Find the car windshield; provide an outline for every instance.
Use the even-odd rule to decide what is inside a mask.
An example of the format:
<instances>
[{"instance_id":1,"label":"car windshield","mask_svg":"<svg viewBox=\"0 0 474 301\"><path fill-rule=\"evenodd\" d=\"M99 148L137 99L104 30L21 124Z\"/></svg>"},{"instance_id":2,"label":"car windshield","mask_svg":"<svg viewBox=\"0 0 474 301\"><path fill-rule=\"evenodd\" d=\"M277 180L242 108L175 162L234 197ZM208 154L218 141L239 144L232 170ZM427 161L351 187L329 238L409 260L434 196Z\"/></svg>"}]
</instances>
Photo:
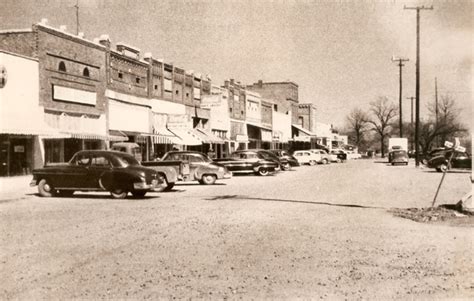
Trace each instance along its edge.
<instances>
[{"instance_id":1,"label":"car windshield","mask_svg":"<svg viewBox=\"0 0 474 301\"><path fill-rule=\"evenodd\" d=\"M130 155L122 154L116 156L117 161L121 167L125 167L129 166L140 165L140 164L137 159Z\"/></svg>"},{"instance_id":2,"label":"car windshield","mask_svg":"<svg viewBox=\"0 0 474 301\"><path fill-rule=\"evenodd\" d=\"M253 152L233 152L230 157L233 159L257 159L255 158L263 159L263 157L261 155L261 154Z\"/></svg>"}]
</instances>

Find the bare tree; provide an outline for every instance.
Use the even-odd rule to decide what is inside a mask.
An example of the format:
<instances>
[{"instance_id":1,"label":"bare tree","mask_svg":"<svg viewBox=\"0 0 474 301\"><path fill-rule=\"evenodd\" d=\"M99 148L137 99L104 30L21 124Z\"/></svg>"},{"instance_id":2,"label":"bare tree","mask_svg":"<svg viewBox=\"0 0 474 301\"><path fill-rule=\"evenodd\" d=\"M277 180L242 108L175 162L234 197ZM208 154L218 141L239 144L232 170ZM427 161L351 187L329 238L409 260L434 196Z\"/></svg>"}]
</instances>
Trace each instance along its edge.
<instances>
[{"instance_id":1,"label":"bare tree","mask_svg":"<svg viewBox=\"0 0 474 301\"><path fill-rule=\"evenodd\" d=\"M364 133L369 130L368 123L369 117L367 113L359 108L354 108L349 114L346 118L346 127L350 136L352 137L355 144L359 149L364 141Z\"/></svg>"},{"instance_id":2,"label":"bare tree","mask_svg":"<svg viewBox=\"0 0 474 301\"><path fill-rule=\"evenodd\" d=\"M392 125L398 113L397 107L386 97L378 97L376 101L370 103L370 107L371 117L368 121L372 126L372 130L377 133L380 139L381 145L381 154L384 158L385 150L385 139L390 136L393 127Z\"/></svg>"},{"instance_id":3,"label":"bare tree","mask_svg":"<svg viewBox=\"0 0 474 301\"><path fill-rule=\"evenodd\" d=\"M433 102L428 105L428 109L430 113L429 119L421 124L420 129L420 143L423 153L427 153L431 149L434 144L442 145L447 140L453 140L454 136L464 135L468 131L466 127L458 121L460 111L452 97L448 95L443 95L440 100L441 100L438 104L438 118L436 118L436 104Z\"/></svg>"}]
</instances>

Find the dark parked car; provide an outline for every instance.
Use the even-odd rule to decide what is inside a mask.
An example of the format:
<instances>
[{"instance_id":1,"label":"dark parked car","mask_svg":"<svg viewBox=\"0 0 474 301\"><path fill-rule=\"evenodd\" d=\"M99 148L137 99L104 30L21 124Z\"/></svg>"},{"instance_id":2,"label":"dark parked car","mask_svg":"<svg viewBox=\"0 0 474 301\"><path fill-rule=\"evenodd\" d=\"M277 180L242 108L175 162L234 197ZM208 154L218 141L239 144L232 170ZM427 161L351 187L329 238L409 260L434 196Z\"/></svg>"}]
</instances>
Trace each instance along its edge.
<instances>
[{"instance_id":1,"label":"dark parked car","mask_svg":"<svg viewBox=\"0 0 474 301\"><path fill-rule=\"evenodd\" d=\"M134 197L142 197L163 182L163 174L158 173L152 169L140 165L138 161L131 155L120 152L100 150L78 151L68 163L62 163L47 165L43 168L33 170L33 179L30 184L32 187L38 185L38 191L41 196L48 197L57 195L62 196L70 196L76 191L109 191L113 198L125 198L130 191Z\"/></svg>"},{"instance_id":2,"label":"dark parked car","mask_svg":"<svg viewBox=\"0 0 474 301\"><path fill-rule=\"evenodd\" d=\"M344 151L340 150L333 150L329 153L332 155L336 155L336 156L338 160L337 162L345 162L347 159L347 155Z\"/></svg>"},{"instance_id":3,"label":"dark parked car","mask_svg":"<svg viewBox=\"0 0 474 301\"><path fill-rule=\"evenodd\" d=\"M451 160L451 164L449 164L449 159L452 153L452 150L450 150L441 155L432 158L428 161L427 166L431 168L435 168L439 172L443 172L453 168L458 169L456 168L463 169L472 169L472 158L468 153L464 152L459 152L455 151L453 156Z\"/></svg>"},{"instance_id":4,"label":"dark parked car","mask_svg":"<svg viewBox=\"0 0 474 301\"><path fill-rule=\"evenodd\" d=\"M274 160L269 160L267 156L258 151L252 150L243 150L239 151L236 151L231 154L229 158L219 159L214 159L225 166L234 173L254 173L262 176L266 176L280 169L279 162Z\"/></svg>"},{"instance_id":5,"label":"dark parked car","mask_svg":"<svg viewBox=\"0 0 474 301\"><path fill-rule=\"evenodd\" d=\"M251 151L255 151L260 153L265 159L278 162L280 169L280 170L287 171L291 169L291 166L289 162L286 158L281 158L272 152L268 150L260 149L250 149Z\"/></svg>"},{"instance_id":6,"label":"dark parked car","mask_svg":"<svg viewBox=\"0 0 474 301\"><path fill-rule=\"evenodd\" d=\"M389 152L388 156L389 160L389 163L391 163L391 165L399 164L403 164L408 165L408 161L409 159L407 151L402 149L397 149Z\"/></svg>"},{"instance_id":7,"label":"dark parked car","mask_svg":"<svg viewBox=\"0 0 474 301\"><path fill-rule=\"evenodd\" d=\"M269 150L281 159L279 160L283 159L282 158L287 160L292 167L299 166L299 163L296 158L288 153L287 151L278 149Z\"/></svg>"},{"instance_id":8,"label":"dark parked car","mask_svg":"<svg viewBox=\"0 0 474 301\"><path fill-rule=\"evenodd\" d=\"M163 156L162 161L184 161L189 163L189 175L182 180L187 181L192 181L197 180L201 184L210 185L215 183L217 179L228 179L232 177L232 173L223 165L215 162L205 154L200 152L194 151L170 151Z\"/></svg>"},{"instance_id":9,"label":"dark parked car","mask_svg":"<svg viewBox=\"0 0 474 301\"><path fill-rule=\"evenodd\" d=\"M439 148L437 148L433 149L427 153L423 155L423 156L421 159L423 164L427 165L429 160L433 158L438 156L442 156L446 154L446 152L450 149L447 149L443 147ZM415 155L416 157L416 153L415 151Z\"/></svg>"}]
</instances>

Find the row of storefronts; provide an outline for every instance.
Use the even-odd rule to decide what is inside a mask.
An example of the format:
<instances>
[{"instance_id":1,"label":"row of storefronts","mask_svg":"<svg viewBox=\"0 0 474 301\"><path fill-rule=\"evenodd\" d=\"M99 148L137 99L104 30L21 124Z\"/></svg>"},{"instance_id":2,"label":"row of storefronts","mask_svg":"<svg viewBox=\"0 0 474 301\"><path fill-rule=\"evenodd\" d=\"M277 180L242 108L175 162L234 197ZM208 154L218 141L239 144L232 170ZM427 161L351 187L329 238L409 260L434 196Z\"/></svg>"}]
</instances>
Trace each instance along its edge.
<instances>
[{"instance_id":1,"label":"row of storefronts","mask_svg":"<svg viewBox=\"0 0 474 301\"><path fill-rule=\"evenodd\" d=\"M140 145L143 160L155 160L171 149L202 151L216 158L226 157L235 150L253 148L272 148L285 149L299 147L309 148L316 134L294 120L294 115L291 111L281 112L272 99L266 99L237 82L227 82L222 86L212 85L209 77L182 69L155 59L148 53L141 58L139 49L120 43L113 50L108 36L104 35L93 41L48 26L45 20L28 30L0 31L0 176L28 174L34 169L48 163L66 162L80 149L108 149L116 142L134 142Z\"/></svg>"}]
</instances>

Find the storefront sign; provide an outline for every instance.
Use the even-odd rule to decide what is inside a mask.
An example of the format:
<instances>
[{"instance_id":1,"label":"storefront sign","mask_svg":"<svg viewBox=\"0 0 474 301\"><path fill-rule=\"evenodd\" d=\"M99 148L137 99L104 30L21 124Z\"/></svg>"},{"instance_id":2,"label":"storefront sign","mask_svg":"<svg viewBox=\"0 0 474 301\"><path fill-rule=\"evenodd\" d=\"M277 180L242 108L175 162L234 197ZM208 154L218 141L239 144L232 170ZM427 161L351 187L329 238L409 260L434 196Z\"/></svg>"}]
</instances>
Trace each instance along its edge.
<instances>
[{"instance_id":1,"label":"storefront sign","mask_svg":"<svg viewBox=\"0 0 474 301\"><path fill-rule=\"evenodd\" d=\"M92 105L96 106L96 93L94 92L80 90L59 86L53 84L53 96L54 100L66 101L85 104Z\"/></svg>"},{"instance_id":2,"label":"storefront sign","mask_svg":"<svg viewBox=\"0 0 474 301\"><path fill-rule=\"evenodd\" d=\"M15 145L14 148L14 152L17 153L24 153L25 149L23 145Z\"/></svg>"}]
</instances>

